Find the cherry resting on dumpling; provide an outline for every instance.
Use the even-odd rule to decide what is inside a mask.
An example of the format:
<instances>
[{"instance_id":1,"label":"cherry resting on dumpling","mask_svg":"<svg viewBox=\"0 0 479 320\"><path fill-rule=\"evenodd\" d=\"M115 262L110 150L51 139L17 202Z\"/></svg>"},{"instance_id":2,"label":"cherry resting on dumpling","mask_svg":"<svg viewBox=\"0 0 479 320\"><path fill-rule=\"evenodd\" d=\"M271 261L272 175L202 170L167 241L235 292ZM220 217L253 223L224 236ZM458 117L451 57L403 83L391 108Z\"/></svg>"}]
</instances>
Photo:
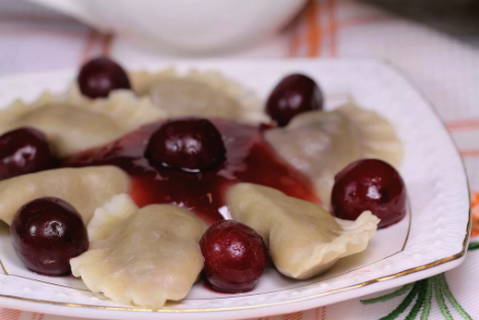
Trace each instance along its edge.
<instances>
[{"instance_id":1,"label":"cherry resting on dumpling","mask_svg":"<svg viewBox=\"0 0 479 320\"><path fill-rule=\"evenodd\" d=\"M343 219L354 220L365 210L369 210L380 219L379 228L386 227L399 221L406 215L406 190L404 182L402 178L395 168L383 161L376 159L363 159L354 162L348 165L335 176L335 181L332 192L331 202L334 215L339 218Z\"/></svg>"},{"instance_id":2,"label":"cherry resting on dumpling","mask_svg":"<svg viewBox=\"0 0 479 320\"><path fill-rule=\"evenodd\" d=\"M81 93L86 96L92 98L107 97L113 90L120 89L131 89L131 85L126 71L117 63L110 58L101 56L101 57L94 58L85 63L81 68L77 77L77 82Z\"/></svg>"},{"instance_id":3,"label":"cherry resting on dumpling","mask_svg":"<svg viewBox=\"0 0 479 320\"><path fill-rule=\"evenodd\" d=\"M275 87L270 94L266 103L266 108L265 112L280 126L286 126L292 118L301 113L316 110L321 110L323 107L323 95L321 90L314 80L307 76L302 74L292 74L283 78Z\"/></svg>"}]
</instances>

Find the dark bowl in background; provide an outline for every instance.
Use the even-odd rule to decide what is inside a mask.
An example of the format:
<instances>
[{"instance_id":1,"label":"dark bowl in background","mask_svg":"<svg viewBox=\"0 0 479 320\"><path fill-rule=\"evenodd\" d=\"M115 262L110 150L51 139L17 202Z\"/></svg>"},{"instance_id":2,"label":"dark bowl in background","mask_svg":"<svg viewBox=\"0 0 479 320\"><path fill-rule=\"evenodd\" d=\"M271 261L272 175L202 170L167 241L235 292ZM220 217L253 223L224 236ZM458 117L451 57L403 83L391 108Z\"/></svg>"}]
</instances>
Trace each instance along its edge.
<instances>
[{"instance_id":1,"label":"dark bowl in background","mask_svg":"<svg viewBox=\"0 0 479 320\"><path fill-rule=\"evenodd\" d=\"M430 26L457 36L466 39L470 36L479 37L479 0L361 0L362 2L369 3L382 7L397 14L426 24Z\"/></svg>"}]
</instances>

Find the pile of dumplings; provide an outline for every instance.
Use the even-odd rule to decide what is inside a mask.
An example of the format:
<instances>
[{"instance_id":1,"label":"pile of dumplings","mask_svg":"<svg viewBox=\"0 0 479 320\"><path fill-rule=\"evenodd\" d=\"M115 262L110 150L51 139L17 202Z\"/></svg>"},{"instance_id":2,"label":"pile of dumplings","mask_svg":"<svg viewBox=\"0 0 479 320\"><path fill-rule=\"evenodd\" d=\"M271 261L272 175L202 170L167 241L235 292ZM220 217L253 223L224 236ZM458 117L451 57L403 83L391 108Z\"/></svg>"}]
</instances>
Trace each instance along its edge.
<instances>
[{"instance_id":1,"label":"pile of dumplings","mask_svg":"<svg viewBox=\"0 0 479 320\"><path fill-rule=\"evenodd\" d=\"M112 166L52 169L11 178L0 181L0 219L10 225L16 212L24 203L40 197L53 196L66 200L77 209L87 227L90 244L89 250L70 260L73 275L80 278L92 292L99 293L116 302L150 308L161 308L168 301L177 301L185 298L197 280L204 263L198 242L208 226L187 209L166 204L137 207L128 194L130 183L128 176L121 170ZM193 72L180 76L171 69L157 73L133 72L131 77L137 96L126 90L114 91L108 98L92 100L82 97L75 85L65 93L53 95L46 93L32 103L17 101L0 112L0 134L21 126L30 126L42 130L51 142L57 155L65 157L80 151L107 143L149 122L182 115L220 116L247 123L258 123L266 119L259 100L252 92L214 72ZM342 258L365 250L376 231L379 219L367 210L354 222L334 218L328 211L328 203L321 205L290 197L273 188L247 183L239 183L231 187L226 193L226 204L232 218L252 228L262 236L269 249L274 266L281 274L294 279L308 279L325 271ZM351 102L332 111L311 111L297 116L285 127L279 127L266 131L265 138L281 157L312 180L320 199L329 199L335 173L352 161L368 157L381 159L398 167L402 157L402 146L391 124L375 112L363 109Z\"/></svg>"}]
</instances>

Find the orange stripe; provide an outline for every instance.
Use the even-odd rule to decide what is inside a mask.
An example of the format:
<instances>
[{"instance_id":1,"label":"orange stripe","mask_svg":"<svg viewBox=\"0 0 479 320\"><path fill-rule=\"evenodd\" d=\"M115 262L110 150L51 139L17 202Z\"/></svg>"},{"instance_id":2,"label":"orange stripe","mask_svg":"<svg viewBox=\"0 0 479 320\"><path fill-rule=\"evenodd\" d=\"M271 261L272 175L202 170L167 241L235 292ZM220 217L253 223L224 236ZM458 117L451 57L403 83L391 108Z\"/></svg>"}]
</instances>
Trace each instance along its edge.
<instances>
[{"instance_id":1,"label":"orange stripe","mask_svg":"<svg viewBox=\"0 0 479 320\"><path fill-rule=\"evenodd\" d=\"M307 18L307 30L308 48L307 55L310 57L314 57L318 56L320 52L321 40L320 15L317 14L319 5L317 0L311 0L308 5L306 13L307 15L306 20Z\"/></svg>"},{"instance_id":2,"label":"orange stripe","mask_svg":"<svg viewBox=\"0 0 479 320\"><path fill-rule=\"evenodd\" d=\"M471 199L471 203L473 207L475 206L479 206L479 192L476 192L472 194Z\"/></svg>"},{"instance_id":3,"label":"orange stripe","mask_svg":"<svg viewBox=\"0 0 479 320\"><path fill-rule=\"evenodd\" d=\"M326 308L328 307L324 306L322 307L321 308L321 320L326 320L327 313L326 312Z\"/></svg>"},{"instance_id":4,"label":"orange stripe","mask_svg":"<svg viewBox=\"0 0 479 320\"><path fill-rule=\"evenodd\" d=\"M464 150L459 150L459 154L464 157L475 157L479 156L479 149L466 149Z\"/></svg>"},{"instance_id":5,"label":"orange stripe","mask_svg":"<svg viewBox=\"0 0 479 320\"><path fill-rule=\"evenodd\" d=\"M42 320L44 317L44 315L39 313L34 313L32 316L32 320Z\"/></svg>"},{"instance_id":6,"label":"orange stripe","mask_svg":"<svg viewBox=\"0 0 479 320\"><path fill-rule=\"evenodd\" d=\"M307 10L307 5L305 5L288 25L285 30L288 30L288 34L290 38L287 49L287 57L294 57L298 56L302 38L301 36L301 32L305 15Z\"/></svg>"},{"instance_id":7,"label":"orange stripe","mask_svg":"<svg viewBox=\"0 0 479 320\"><path fill-rule=\"evenodd\" d=\"M334 17L334 23L328 25L324 28L321 28L321 33L322 35L330 33L334 33L335 41L337 43L337 33L340 28L369 24L387 22L391 22L391 18L381 17L375 17L353 18L348 20L342 21L338 21L336 17ZM310 34L307 34L299 37L300 39L298 40L300 43L305 40L309 42ZM334 1L336 0L331 0Z\"/></svg>"},{"instance_id":8,"label":"orange stripe","mask_svg":"<svg viewBox=\"0 0 479 320\"><path fill-rule=\"evenodd\" d=\"M80 64L84 64L83 63L90 58L92 50L97 39L98 33L94 30L90 30L87 35L84 47L80 55Z\"/></svg>"},{"instance_id":9,"label":"orange stripe","mask_svg":"<svg viewBox=\"0 0 479 320\"><path fill-rule=\"evenodd\" d=\"M312 3L316 1L309 2L305 10L305 17L307 24L307 31L306 35L302 35L298 32L291 40L289 45L288 52L289 56L297 56L301 45L304 41L308 46L307 51L307 55L311 57L317 56L321 50L321 43L322 35L326 34L330 34L330 39L331 43L330 52L331 56L337 56L338 33L340 28L377 23L395 21L389 17L379 16L374 16L354 18L342 21L338 21L336 13L337 11L337 5L336 0L327 0L325 7L329 9L329 24L324 28L319 26L320 17L319 16L315 18L313 11L317 11L317 5Z\"/></svg>"},{"instance_id":10,"label":"orange stripe","mask_svg":"<svg viewBox=\"0 0 479 320\"><path fill-rule=\"evenodd\" d=\"M5 320L17 320L19 319L21 315L21 311L12 309L0 309L0 319Z\"/></svg>"},{"instance_id":11,"label":"orange stripe","mask_svg":"<svg viewBox=\"0 0 479 320\"><path fill-rule=\"evenodd\" d=\"M446 125L447 129L452 131L457 130L477 129L479 129L479 119L465 119L467 120L463 120L447 122Z\"/></svg>"},{"instance_id":12,"label":"orange stripe","mask_svg":"<svg viewBox=\"0 0 479 320\"><path fill-rule=\"evenodd\" d=\"M297 31L292 35L292 37L289 43L288 50L288 56L291 57L296 57L298 56L298 52L301 41L300 42L301 39Z\"/></svg>"},{"instance_id":13,"label":"orange stripe","mask_svg":"<svg viewBox=\"0 0 479 320\"><path fill-rule=\"evenodd\" d=\"M303 313L301 312L297 312L295 313L287 314L282 317L283 319L284 320L302 320L303 318Z\"/></svg>"},{"instance_id":14,"label":"orange stripe","mask_svg":"<svg viewBox=\"0 0 479 320\"><path fill-rule=\"evenodd\" d=\"M471 237L474 237L479 235L479 194L478 192L474 192L471 196L472 200L471 203L472 211L471 209L472 216L472 220Z\"/></svg>"},{"instance_id":15,"label":"orange stripe","mask_svg":"<svg viewBox=\"0 0 479 320\"><path fill-rule=\"evenodd\" d=\"M334 0L327 0L328 15L329 21L329 30L328 30L330 37L330 54L333 58L337 56L337 36L338 26L336 14L336 1Z\"/></svg>"},{"instance_id":16,"label":"orange stripe","mask_svg":"<svg viewBox=\"0 0 479 320\"><path fill-rule=\"evenodd\" d=\"M106 56L110 56L111 54L111 50L113 39L114 36L111 34L102 34L101 45L101 54Z\"/></svg>"}]
</instances>

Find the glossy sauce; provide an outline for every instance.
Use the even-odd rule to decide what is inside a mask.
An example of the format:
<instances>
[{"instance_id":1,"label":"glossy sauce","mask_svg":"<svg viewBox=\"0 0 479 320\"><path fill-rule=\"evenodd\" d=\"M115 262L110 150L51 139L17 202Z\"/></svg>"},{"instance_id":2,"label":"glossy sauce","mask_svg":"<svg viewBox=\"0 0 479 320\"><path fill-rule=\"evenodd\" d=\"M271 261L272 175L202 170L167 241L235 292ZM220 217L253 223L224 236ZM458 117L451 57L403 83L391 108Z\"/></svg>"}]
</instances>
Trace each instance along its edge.
<instances>
[{"instance_id":1,"label":"glossy sauce","mask_svg":"<svg viewBox=\"0 0 479 320\"><path fill-rule=\"evenodd\" d=\"M221 212L225 210L224 199L225 192L230 185L239 182L249 182L269 186L280 190L291 196L314 202L318 201L311 182L301 173L287 164L275 154L274 150L264 140L262 134L263 128L255 126L240 124L232 121L221 119L211 119L221 133L227 150L227 160L218 168L203 173L190 173L168 168L157 168L149 164L148 160L143 156L149 137L163 122L157 122L144 126L105 146L82 152L64 160L63 166L87 166L107 164L118 166L127 172L132 178L130 194L139 207L155 203L170 203L185 207L190 209L208 222L213 222L223 219Z\"/></svg>"}]
</instances>

